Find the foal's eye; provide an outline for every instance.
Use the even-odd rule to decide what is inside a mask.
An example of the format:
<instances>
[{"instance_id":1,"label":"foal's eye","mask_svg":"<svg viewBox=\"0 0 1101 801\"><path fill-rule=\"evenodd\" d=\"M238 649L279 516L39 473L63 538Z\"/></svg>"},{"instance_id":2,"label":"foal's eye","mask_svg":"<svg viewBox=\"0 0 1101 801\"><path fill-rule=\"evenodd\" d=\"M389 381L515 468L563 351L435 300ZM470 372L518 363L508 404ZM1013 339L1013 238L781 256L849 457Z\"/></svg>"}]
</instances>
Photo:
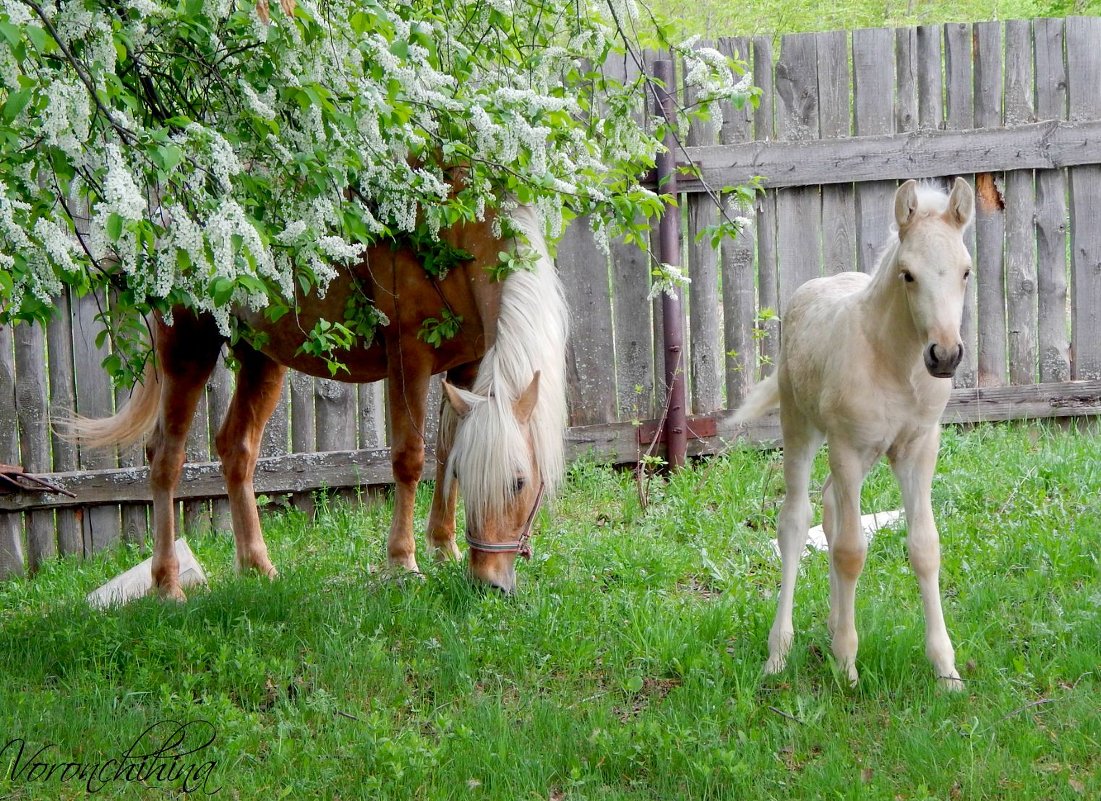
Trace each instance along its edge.
<instances>
[{"instance_id":1,"label":"foal's eye","mask_svg":"<svg viewBox=\"0 0 1101 801\"><path fill-rule=\"evenodd\" d=\"M969 269L967 270L966 270L963 276L964 280L967 281L971 273L970 269Z\"/></svg>"},{"instance_id":2,"label":"foal's eye","mask_svg":"<svg viewBox=\"0 0 1101 801\"><path fill-rule=\"evenodd\" d=\"M904 270L901 275L904 280L908 283L913 283L915 280L911 272Z\"/></svg>"},{"instance_id":3,"label":"foal's eye","mask_svg":"<svg viewBox=\"0 0 1101 801\"><path fill-rule=\"evenodd\" d=\"M514 495L518 495L521 491L522 492L526 484L525 479L521 477L514 480L512 490Z\"/></svg>"}]
</instances>

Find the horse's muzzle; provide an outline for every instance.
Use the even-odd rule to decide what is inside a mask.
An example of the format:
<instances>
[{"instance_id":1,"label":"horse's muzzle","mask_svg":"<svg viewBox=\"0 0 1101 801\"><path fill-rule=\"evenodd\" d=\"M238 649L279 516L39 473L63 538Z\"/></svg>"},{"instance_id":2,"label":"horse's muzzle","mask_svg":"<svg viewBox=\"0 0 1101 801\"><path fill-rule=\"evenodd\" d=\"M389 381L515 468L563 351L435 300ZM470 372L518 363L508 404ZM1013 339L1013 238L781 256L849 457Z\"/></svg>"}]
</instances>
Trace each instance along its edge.
<instances>
[{"instance_id":1,"label":"horse's muzzle","mask_svg":"<svg viewBox=\"0 0 1101 801\"><path fill-rule=\"evenodd\" d=\"M950 350L936 344L931 344L924 352L924 363L930 375L940 378L952 378L963 357L964 349L962 344L957 345L955 349Z\"/></svg>"}]
</instances>

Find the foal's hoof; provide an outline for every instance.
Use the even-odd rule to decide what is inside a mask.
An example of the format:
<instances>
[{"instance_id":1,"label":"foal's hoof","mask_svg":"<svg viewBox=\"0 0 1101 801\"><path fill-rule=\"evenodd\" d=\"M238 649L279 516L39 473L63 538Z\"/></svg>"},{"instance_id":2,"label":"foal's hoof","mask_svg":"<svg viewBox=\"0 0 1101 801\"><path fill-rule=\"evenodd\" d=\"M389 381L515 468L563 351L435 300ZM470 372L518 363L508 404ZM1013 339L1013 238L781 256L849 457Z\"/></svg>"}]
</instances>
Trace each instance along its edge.
<instances>
[{"instance_id":1,"label":"foal's hoof","mask_svg":"<svg viewBox=\"0 0 1101 801\"><path fill-rule=\"evenodd\" d=\"M766 661L763 667L763 671L764 675L775 675L781 673L786 666L786 658L784 655L774 654Z\"/></svg>"}]
</instances>

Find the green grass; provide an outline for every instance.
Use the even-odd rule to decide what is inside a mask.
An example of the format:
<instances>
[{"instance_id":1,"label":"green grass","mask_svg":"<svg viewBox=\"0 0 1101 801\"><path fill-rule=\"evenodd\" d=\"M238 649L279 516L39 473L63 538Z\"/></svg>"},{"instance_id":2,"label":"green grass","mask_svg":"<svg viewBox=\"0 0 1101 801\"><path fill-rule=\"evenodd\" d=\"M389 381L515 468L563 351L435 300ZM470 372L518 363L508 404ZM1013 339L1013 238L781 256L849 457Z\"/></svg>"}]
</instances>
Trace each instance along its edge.
<instances>
[{"instance_id":1,"label":"green grass","mask_svg":"<svg viewBox=\"0 0 1101 801\"><path fill-rule=\"evenodd\" d=\"M933 496L943 540L945 609L968 692L957 697L939 691L923 652L923 622L901 531L883 532L873 542L858 592L861 684L850 690L831 662L825 628L827 572L823 554L807 557L796 597L796 644L786 673L767 680L760 675L779 571L770 543L782 487L779 455L739 448L652 487L652 506L643 513L630 475L590 464L576 465L554 510L542 512L535 559L519 568L522 590L513 599L473 589L456 566L428 566L425 580L394 581L371 569L383 559L388 506L322 506L315 524L289 512L267 518L267 539L283 576L276 582L233 576L230 539L212 534L191 542L212 581L182 606L145 599L120 610L90 612L83 595L145 554L134 550L51 564L33 579L0 586L0 746L18 736L34 748L55 743L43 761L101 762L120 755L150 724L165 719L211 721L217 740L190 761L216 761L205 787L222 798L765 799L1091 799L1101 797L1101 579L1098 558L1101 523L1101 439L1049 427L989 427L946 432ZM81 798L84 784L8 779L14 747L0 757L0 798ZM866 483L864 509L897 508L900 496L883 466ZM177 789L111 782L97 794L130 798L179 797ZM418 522L423 527L430 487L421 495ZM819 487L826 471L820 457L814 478Z\"/></svg>"}]
</instances>

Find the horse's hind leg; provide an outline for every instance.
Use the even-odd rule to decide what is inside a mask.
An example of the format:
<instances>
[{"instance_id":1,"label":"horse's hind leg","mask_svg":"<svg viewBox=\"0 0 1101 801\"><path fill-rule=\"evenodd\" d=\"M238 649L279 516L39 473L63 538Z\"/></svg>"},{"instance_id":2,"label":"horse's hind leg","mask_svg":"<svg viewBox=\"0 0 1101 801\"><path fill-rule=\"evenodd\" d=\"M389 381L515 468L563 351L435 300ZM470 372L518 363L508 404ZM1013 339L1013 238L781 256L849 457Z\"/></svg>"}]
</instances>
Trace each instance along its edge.
<instances>
[{"instance_id":1,"label":"horse's hind leg","mask_svg":"<svg viewBox=\"0 0 1101 801\"><path fill-rule=\"evenodd\" d=\"M436 448L436 478L427 530L429 544L437 560L462 559L455 541L455 523L458 489L457 482L452 481L445 494L447 465L458 422L458 415L444 397L441 402L439 431ZM470 387L476 375L478 364L472 363L448 371L446 380L453 385L466 389Z\"/></svg>"},{"instance_id":2,"label":"horse's hind leg","mask_svg":"<svg viewBox=\"0 0 1101 801\"><path fill-rule=\"evenodd\" d=\"M391 459L395 482L395 506L387 545L389 565L416 573L420 570L416 562L413 523L415 493L424 467L424 427L426 416L426 404L431 371L431 361L409 351L402 352L399 345L387 355L391 366L388 384L392 433Z\"/></svg>"},{"instance_id":3,"label":"horse's hind leg","mask_svg":"<svg viewBox=\"0 0 1101 801\"><path fill-rule=\"evenodd\" d=\"M783 670L794 636L792 617L795 585L801 556L806 544L811 512L809 496L809 479L814 455L821 442L821 436L799 412L785 403L780 409L784 442L783 460L786 491L785 498L779 515L777 535L781 558L781 582L775 618L769 636L769 657L764 667L765 674L774 674Z\"/></svg>"},{"instance_id":4,"label":"horse's hind leg","mask_svg":"<svg viewBox=\"0 0 1101 801\"><path fill-rule=\"evenodd\" d=\"M834 488L832 476L827 476L822 492L823 502L823 521L822 525L828 548L832 548L836 532L840 524L838 516L838 503L834 493ZM832 560L830 560L829 573L830 592L829 597L829 614L827 627L831 637L837 626L837 613L838 605L837 601L838 585L836 573L833 568Z\"/></svg>"},{"instance_id":5,"label":"horse's hind leg","mask_svg":"<svg viewBox=\"0 0 1101 801\"><path fill-rule=\"evenodd\" d=\"M275 577L277 573L269 558L267 547L262 535L253 484L254 474L264 428L275 408L282 391L285 368L249 346L240 345L233 351L240 364L235 391L226 417L216 437L216 446L221 462L229 498L236 545L236 564L238 571L257 570L261 575Z\"/></svg>"},{"instance_id":6,"label":"horse's hind leg","mask_svg":"<svg viewBox=\"0 0 1101 801\"><path fill-rule=\"evenodd\" d=\"M150 466L150 482L153 504L154 550L151 569L154 589L163 597L184 600L185 596L179 583L179 563L175 553L175 488L178 483L185 458L186 439L194 413L217 359L223 341L212 320L197 317L185 310L176 310L174 324L169 327L158 319L156 323L155 345L162 382L161 406L156 425L147 442L146 450Z\"/></svg>"},{"instance_id":7,"label":"horse's hind leg","mask_svg":"<svg viewBox=\"0 0 1101 801\"><path fill-rule=\"evenodd\" d=\"M901 488L908 524L908 548L910 560L918 580L923 603L926 622L926 652L943 686L953 690L962 690L962 682L956 669L954 650L944 622L939 586L940 549L938 532L934 521L931 500L931 485L939 444L939 428L934 427L921 439L898 452L890 452L891 465Z\"/></svg>"}]
</instances>

